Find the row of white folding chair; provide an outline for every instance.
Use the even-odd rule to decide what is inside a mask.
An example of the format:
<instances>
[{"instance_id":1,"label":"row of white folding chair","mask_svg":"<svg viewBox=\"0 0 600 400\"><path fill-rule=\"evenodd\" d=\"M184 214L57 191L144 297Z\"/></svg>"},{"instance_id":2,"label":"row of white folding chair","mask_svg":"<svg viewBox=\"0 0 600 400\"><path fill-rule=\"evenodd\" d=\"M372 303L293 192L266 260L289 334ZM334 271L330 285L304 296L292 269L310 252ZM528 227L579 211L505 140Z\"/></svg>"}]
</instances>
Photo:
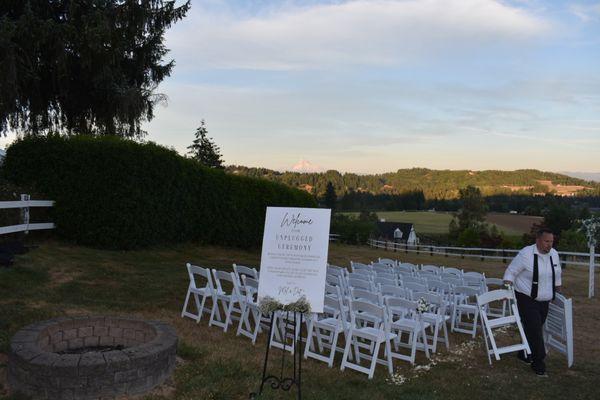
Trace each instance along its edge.
<instances>
[{"instance_id":1,"label":"row of white folding chair","mask_svg":"<svg viewBox=\"0 0 600 400\"><path fill-rule=\"evenodd\" d=\"M397 298L387 298L385 307L361 301L352 301L351 322L342 359L341 369L350 368L368 375L370 380L373 376L377 362L386 365L389 373L393 374L393 358L400 359L414 363L417 349L423 350L429 359L429 347L425 330L429 326L428 322L423 321L417 310L417 303L409 300ZM400 347L409 347L410 355L400 354ZM384 345L384 358L380 358L379 351L382 344ZM368 367L361 365L362 358L371 362ZM406 332L408 336L407 341L402 340ZM368 354L361 353L361 349L368 350ZM352 354L354 359L350 361Z\"/></svg>"},{"instance_id":2,"label":"row of white folding chair","mask_svg":"<svg viewBox=\"0 0 600 400\"><path fill-rule=\"evenodd\" d=\"M233 312L237 313L241 315L241 309L242 295L240 292L237 278L233 272L229 272L219 271L192 265L186 264L190 281L181 316L193 318L198 322L200 321L204 312L209 311L205 306L206 301L209 297L212 301L212 306L210 312L209 326L216 325L224 328L225 332L232 322ZM193 297L196 307L197 313L192 313L188 311L189 299ZM232 288L228 294L223 288L223 281L227 281L231 284ZM203 286L199 284L199 278L203 278L206 282ZM223 307L224 317L222 317L219 308L219 303Z\"/></svg>"}]
</instances>

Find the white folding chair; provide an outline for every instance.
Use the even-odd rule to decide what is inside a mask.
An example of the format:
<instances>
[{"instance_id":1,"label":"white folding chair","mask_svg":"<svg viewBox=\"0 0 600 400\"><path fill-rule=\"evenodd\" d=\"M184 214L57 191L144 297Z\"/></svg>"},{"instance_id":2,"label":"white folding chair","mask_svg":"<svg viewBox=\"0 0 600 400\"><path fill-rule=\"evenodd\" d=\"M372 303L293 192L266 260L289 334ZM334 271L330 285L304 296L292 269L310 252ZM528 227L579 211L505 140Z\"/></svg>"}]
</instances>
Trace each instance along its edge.
<instances>
[{"instance_id":1,"label":"white folding chair","mask_svg":"<svg viewBox=\"0 0 600 400\"><path fill-rule=\"evenodd\" d=\"M239 289L237 278L233 272L226 272L213 269L213 276L215 280L215 299L211 313L211 317L208 326L215 325L223 328L226 333L229 325L233 323L232 319L238 319L242 314L242 305L244 296L238 291ZM219 303L220 303L225 314L225 320L221 319L219 311ZM224 282L228 282L231 287L230 293L226 293L224 286ZM234 316L234 312L239 315Z\"/></svg>"},{"instance_id":2,"label":"white folding chair","mask_svg":"<svg viewBox=\"0 0 600 400\"><path fill-rule=\"evenodd\" d=\"M473 338L476 336L479 313L479 308L477 304L477 297L480 293L479 289L466 286L458 286L453 288L453 298L454 302L452 310L451 330L454 332L458 332L471 334ZM463 315L467 318L463 320ZM468 318L472 318L471 322Z\"/></svg>"},{"instance_id":3,"label":"white folding chair","mask_svg":"<svg viewBox=\"0 0 600 400\"><path fill-rule=\"evenodd\" d=\"M395 334L394 345L394 349L391 353L392 358L396 358L407 361L414 365L417 350L423 350L427 358L430 358L429 353L429 347L427 340L426 329L431 325L425 321L417 310L418 306L416 301L412 301L398 298L386 298L386 306L388 322L390 328L390 332ZM410 349L410 354L408 355L399 352L401 347ZM408 337L406 341L401 340L407 335Z\"/></svg>"},{"instance_id":4,"label":"white folding chair","mask_svg":"<svg viewBox=\"0 0 600 400\"><path fill-rule=\"evenodd\" d=\"M270 343L269 341L270 346L288 351L294 354L296 350L295 348L298 336L301 328L300 323L300 319L297 313L284 311L275 311L272 316L273 320L273 328L271 332ZM310 324L310 319L304 321Z\"/></svg>"},{"instance_id":5,"label":"white folding chair","mask_svg":"<svg viewBox=\"0 0 600 400\"><path fill-rule=\"evenodd\" d=\"M347 321L343 305L340 298L325 297L324 302L324 313L320 315L314 314L308 325L306 343L304 353L304 359L310 357L327 363L329 367L333 366L335 355L337 351L343 352L343 348L337 347L338 338L340 333L347 334L348 330ZM329 354L324 354L325 350L329 350ZM316 350L314 342L316 342L318 353Z\"/></svg>"},{"instance_id":6,"label":"white folding chair","mask_svg":"<svg viewBox=\"0 0 600 400\"><path fill-rule=\"evenodd\" d=\"M429 292L431 293L419 293L413 297L418 298L423 297L430 305L430 311L426 312L422 314L423 321L430 323L430 328L432 332L432 336L427 338L432 340L431 349L432 353L436 353L438 341L443 342L448 350L449 348L449 339L447 325L447 323L451 317L446 313L447 303L443 295ZM443 338L439 338L440 330L443 332Z\"/></svg>"},{"instance_id":7,"label":"white folding chair","mask_svg":"<svg viewBox=\"0 0 600 400\"><path fill-rule=\"evenodd\" d=\"M255 344L259 333L266 327L268 330L269 317L263 315L259 309L258 300L258 281L243 274L242 279L243 292L247 294L242 299L242 312L236 334L245 336L251 339L253 344Z\"/></svg>"},{"instance_id":8,"label":"white folding chair","mask_svg":"<svg viewBox=\"0 0 600 400\"><path fill-rule=\"evenodd\" d=\"M372 380L377 362L388 366L389 375L393 374L393 365L391 347L390 342L397 336L389 332L389 328L387 324L384 308L370 303L359 301L351 301L351 320L341 365L342 371L348 368L367 374ZM379 352L381 344L384 344L385 350L385 359L380 359ZM361 360L363 358L371 361L368 368L361 365ZM354 347L354 360L350 361L351 353L351 347ZM369 350L369 354L361 353L361 349Z\"/></svg>"},{"instance_id":9,"label":"white folding chair","mask_svg":"<svg viewBox=\"0 0 600 400\"><path fill-rule=\"evenodd\" d=\"M513 289L501 289L487 292L477 296L477 303L481 317L482 325L486 347L486 353L488 357L489 364L491 365L491 355L493 354L496 360L500 360L500 355L505 353L519 351L524 351L529 355L531 352L520 319ZM510 325L516 325L520 335L520 342L516 344L500 347L497 346L493 330ZM505 300L508 301L513 312L513 315L491 319L488 318L487 306L491 303Z\"/></svg>"},{"instance_id":10,"label":"white folding chair","mask_svg":"<svg viewBox=\"0 0 600 400\"><path fill-rule=\"evenodd\" d=\"M204 312L210 312L211 310L205 307L206 298L211 298L215 303L214 296L215 291L210 271L210 269L192 265L188 262L186 265L189 277L189 284L181 315L181 317L189 317L193 319L198 323L201 319ZM193 297L197 310L197 314L192 313L187 311L190 297ZM204 286L199 285L199 278L203 278L206 282Z\"/></svg>"},{"instance_id":11,"label":"white folding chair","mask_svg":"<svg viewBox=\"0 0 600 400\"><path fill-rule=\"evenodd\" d=\"M573 347L573 321L572 300L565 298L562 294L556 293L555 298L549 305L549 310L544 329L545 342L547 350L554 349L567 356L567 360L568 368L572 366L574 360Z\"/></svg>"}]
</instances>

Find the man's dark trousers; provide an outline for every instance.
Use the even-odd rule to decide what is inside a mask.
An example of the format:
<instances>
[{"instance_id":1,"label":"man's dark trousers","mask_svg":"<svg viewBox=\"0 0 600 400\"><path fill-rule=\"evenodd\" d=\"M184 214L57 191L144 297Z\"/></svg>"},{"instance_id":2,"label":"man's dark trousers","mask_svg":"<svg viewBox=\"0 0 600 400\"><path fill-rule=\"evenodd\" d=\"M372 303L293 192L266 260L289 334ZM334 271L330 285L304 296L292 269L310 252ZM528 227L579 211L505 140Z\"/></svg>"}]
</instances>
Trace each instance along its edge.
<instances>
[{"instance_id":1,"label":"man's dark trousers","mask_svg":"<svg viewBox=\"0 0 600 400\"><path fill-rule=\"evenodd\" d=\"M523 327L532 353L532 368L537 372L545 372L545 365L544 360L546 355L543 334L543 327L548 313L549 301L537 301L526 295L519 292L515 291L518 309Z\"/></svg>"}]
</instances>

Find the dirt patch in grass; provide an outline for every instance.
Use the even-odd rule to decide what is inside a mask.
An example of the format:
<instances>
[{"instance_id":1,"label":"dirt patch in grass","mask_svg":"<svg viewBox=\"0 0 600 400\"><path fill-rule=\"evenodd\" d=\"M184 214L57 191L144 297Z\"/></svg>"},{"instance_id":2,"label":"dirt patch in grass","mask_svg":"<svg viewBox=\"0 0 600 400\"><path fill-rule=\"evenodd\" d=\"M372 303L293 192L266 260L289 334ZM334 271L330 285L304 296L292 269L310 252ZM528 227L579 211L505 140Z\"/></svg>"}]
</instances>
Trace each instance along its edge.
<instances>
[{"instance_id":1,"label":"dirt patch in grass","mask_svg":"<svg viewBox=\"0 0 600 400\"><path fill-rule=\"evenodd\" d=\"M532 225L541 223L544 217L520 215L504 213L488 213L486 216L486 221L493 224L497 225L499 229L507 231L506 234L517 234L530 233Z\"/></svg>"}]
</instances>

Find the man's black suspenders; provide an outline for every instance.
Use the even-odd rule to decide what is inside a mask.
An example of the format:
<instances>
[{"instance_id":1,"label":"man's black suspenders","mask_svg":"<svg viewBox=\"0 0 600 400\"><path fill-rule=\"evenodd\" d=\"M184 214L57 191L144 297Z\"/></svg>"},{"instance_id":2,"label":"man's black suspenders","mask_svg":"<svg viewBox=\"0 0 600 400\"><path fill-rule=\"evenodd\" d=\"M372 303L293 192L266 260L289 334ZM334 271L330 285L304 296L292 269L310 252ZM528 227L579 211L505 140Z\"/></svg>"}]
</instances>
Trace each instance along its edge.
<instances>
[{"instance_id":1,"label":"man's black suspenders","mask_svg":"<svg viewBox=\"0 0 600 400\"><path fill-rule=\"evenodd\" d=\"M534 254L534 261L533 270L532 285L530 297L534 300L537 298L538 294L539 271L538 268L538 254ZM550 259L552 270L552 294L553 292L552 298L554 301L555 295L555 265L550 255Z\"/></svg>"}]
</instances>

